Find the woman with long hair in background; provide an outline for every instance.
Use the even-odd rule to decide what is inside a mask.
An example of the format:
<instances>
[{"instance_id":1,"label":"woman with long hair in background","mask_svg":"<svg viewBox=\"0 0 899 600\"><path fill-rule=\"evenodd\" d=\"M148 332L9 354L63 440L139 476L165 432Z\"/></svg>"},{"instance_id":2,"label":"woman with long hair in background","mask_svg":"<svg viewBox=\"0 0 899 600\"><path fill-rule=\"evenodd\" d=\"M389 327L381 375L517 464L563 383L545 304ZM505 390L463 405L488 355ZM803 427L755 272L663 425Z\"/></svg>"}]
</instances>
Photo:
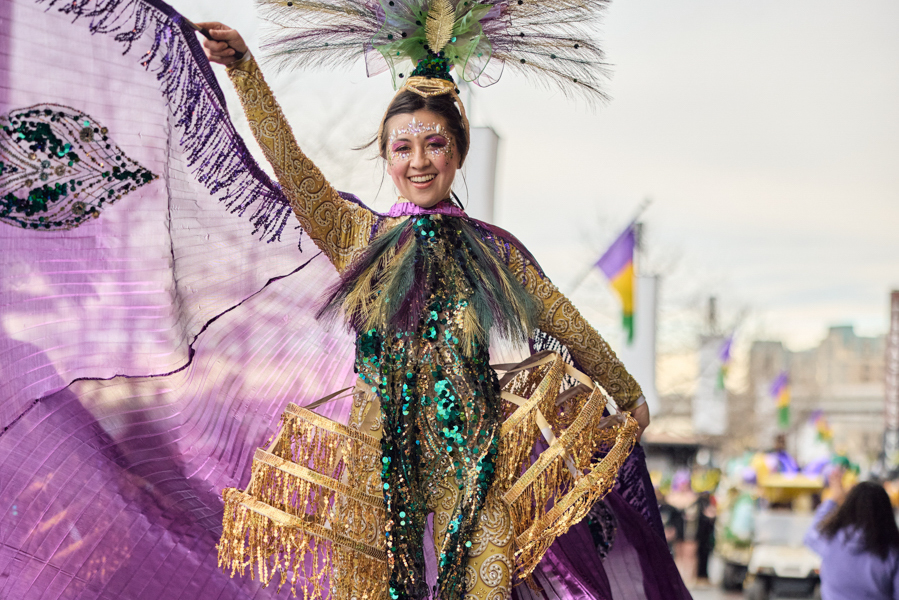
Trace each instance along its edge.
<instances>
[{"instance_id":1,"label":"woman with long hair in background","mask_svg":"<svg viewBox=\"0 0 899 600\"><path fill-rule=\"evenodd\" d=\"M833 469L828 478L829 498L818 507L812 527L805 536L805 543L823 558L820 571L822 600L894 600L899 598L899 530L888 494L880 484L872 482L861 482L846 492L842 484L842 469Z\"/></svg>"}]
</instances>

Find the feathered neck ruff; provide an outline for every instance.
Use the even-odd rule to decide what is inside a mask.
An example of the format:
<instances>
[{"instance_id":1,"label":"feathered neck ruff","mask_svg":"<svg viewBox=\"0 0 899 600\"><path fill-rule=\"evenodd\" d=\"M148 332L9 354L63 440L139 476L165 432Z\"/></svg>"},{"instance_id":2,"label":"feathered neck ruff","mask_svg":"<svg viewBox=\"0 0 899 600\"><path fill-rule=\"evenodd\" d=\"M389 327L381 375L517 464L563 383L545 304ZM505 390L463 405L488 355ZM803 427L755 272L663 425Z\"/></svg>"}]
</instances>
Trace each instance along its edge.
<instances>
[{"instance_id":1,"label":"feathered neck ruff","mask_svg":"<svg viewBox=\"0 0 899 600\"><path fill-rule=\"evenodd\" d=\"M463 216L449 216L458 209L450 210L442 204L414 215L376 238L342 275L340 282L330 289L319 315L335 315L342 312L348 328L358 334L375 329L387 334L417 331L437 291L450 291L460 303L461 339L465 348L487 343L491 331L512 342L526 342L537 325L541 306L539 302L512 273L490 241L485 241L479 228ZM404 208L415 212L414 204L402 203Z\"/></svg>"}]
</instances>

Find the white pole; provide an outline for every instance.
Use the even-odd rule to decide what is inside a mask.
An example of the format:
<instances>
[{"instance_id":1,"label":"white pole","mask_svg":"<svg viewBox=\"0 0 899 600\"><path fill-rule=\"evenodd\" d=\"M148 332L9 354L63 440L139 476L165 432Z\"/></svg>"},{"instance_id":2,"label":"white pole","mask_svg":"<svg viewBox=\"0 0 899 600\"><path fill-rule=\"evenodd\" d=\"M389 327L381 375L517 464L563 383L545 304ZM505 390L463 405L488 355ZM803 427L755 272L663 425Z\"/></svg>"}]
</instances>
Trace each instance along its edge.
<instances>
[{"instance_id":1,"label":"white pole","mask_svg":"<svg viewBox=\"0 0 899 600\"><path fill-rule=\"evenodd\" d=\"M493 223L495 216L495 194L496 172L499 138L495 131L489 127L475 127L470 130L471 139L469 152L462 170L463 178L458 178L453 188L466 208L466 212L470 217L487 222Z\"/></svg>"},{"instance_id":2,"label":"white pole","mask_svg":"<svg viewBox=\"0 0 899 600\"><path fill-rule=\"evenodd\" d=\"M618 354L628 372L634 377L641 387L651 413L659 414L660 404L656 387L656 341L659 275L639 275L637 281L634 321L634 336L631 344L623 344Z\"/></svg>"}]
</instances>

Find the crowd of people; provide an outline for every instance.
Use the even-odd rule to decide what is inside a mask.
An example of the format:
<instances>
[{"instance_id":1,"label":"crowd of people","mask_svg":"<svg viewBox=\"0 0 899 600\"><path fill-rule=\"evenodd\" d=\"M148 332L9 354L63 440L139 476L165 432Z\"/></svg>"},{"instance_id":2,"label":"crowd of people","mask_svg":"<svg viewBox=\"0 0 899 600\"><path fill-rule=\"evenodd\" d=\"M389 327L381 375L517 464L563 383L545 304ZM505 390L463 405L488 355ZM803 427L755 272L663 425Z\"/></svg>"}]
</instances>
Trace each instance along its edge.
<instances>
[{"instance_id":1,"label":"crowd of people","mask_svg":"<svg viewBox=\"0 0 899 600\"><path fill-rule=\"evenodd\" d=\"M668 546L686 581L694 578L698 585L709 584L709 563L715 543L715 527L717 516L717 499L712 490L702 489L697 492L691 486L682 483L675 488L668 486L656 488L656 494Z\"/></svg>"},{"instance_id":2,"label":"crowd of people","mask_svg":"<svg viewBox=\"0 0 899 600\"><path fill-rule=\"evenodd\" d=\"M697 587L710 586L710 559L716 551L726 568L717 574L724 587L739 587L746 573L745 568L735 586L726 566L729 560L748 564L748 558L759 536L759 515L765 511L797 516L794 522L805 524L795 545L803 545L820 557L820 596L823 600L876 599L899 599L899 529L896 522L896 510L899 505L899 487L894 480L878 480L870 475L864 476L859 467L843 455L836 455L801 468L787 450L781 437L770 451L747 455L732 461L722 470L700 467L679 470L667 476L655 472L656 494L669 548L685 579Z\"/></svg>"}]
</instances>

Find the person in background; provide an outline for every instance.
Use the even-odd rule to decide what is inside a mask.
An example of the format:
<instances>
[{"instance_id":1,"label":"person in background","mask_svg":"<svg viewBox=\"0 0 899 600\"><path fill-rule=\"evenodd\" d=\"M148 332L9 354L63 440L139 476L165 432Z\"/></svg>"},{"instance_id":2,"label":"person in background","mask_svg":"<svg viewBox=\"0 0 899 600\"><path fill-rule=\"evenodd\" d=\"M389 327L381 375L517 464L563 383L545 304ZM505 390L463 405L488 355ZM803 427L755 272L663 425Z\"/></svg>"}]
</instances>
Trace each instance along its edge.
<instances>
[{"instance_id":1,"label":"person in background","mask_svg":"<svg viewBox=\"0 0 899 600\"><path fill-rule=\"evenodd\" d=\"M714 545L714 531L716 516L716 505L714 497L708 492L702 492L697 500L697 524L696 533L697 583L708 584L708 564Z\"/></svg>"},{"instance_id":2,"label":"person in background","mask_svg":"<svg viewBox=\"0 0 899 600\"><path fill-rule=\"evenodd\" d=\"M882 485L872 482L862 482L853 487L847 494L842 483L843 469L835 469L828 475L828 489L831 496L819 506L812 525L804 539L805 544L822 557L821 574L821 588L822 600L899 600L899 533L889 498Z\"/></svg>"},{"instance_id":3,"label":"person in background","mask_svg":"<svg viewBox=\"0 0 899 600\"><path fill-rule=\"evenodd\" d=\"M656 487L655 491L664 529L665 535L671 554L674 555L676 542L680 542L684 540L684 531L685 527L683 511L675 507L669 503L660 489Z\"/></svg>"}]
</instances>

